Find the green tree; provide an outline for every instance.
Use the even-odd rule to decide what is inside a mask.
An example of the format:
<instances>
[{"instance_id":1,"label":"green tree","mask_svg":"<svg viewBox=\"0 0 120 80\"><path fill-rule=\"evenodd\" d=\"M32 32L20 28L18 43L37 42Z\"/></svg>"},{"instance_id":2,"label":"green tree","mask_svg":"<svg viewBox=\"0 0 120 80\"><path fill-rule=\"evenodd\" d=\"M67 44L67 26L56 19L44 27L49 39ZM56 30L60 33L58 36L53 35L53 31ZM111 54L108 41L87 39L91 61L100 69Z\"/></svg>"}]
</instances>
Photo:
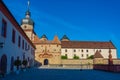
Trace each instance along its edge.
<instances>
[{"instance_id":1,"label":"green tree","mask_svg":"<svg viewBox=\"0 0 120 80\"><path fill-rule=\"evenodd\" d=\"M62 54L61 59L68 59L68 57L63 55Z\"/></svg>"},{"instance_id":2,"label":"green tree","mask_svg":"<svg viewBox=\"0 0 120 80\"><path fill-rule=\"evenodd\" d=\"M14 61L14 65L18 68L16 69L19 70L19 66L21 65L21 60L18 59Z\"/></svg>"},{"instance_id":3,"label":"green tree","mask_svg":"<svg viewBox=\"0 0 120 80\"><path fill-rule=\"evenodd\" d=\"M73 59L79 59L79 56L74 55Z\"/></svg>"},{"instance_id":4,"label":"green tree","mask_svg":"<svg viewBox=\"0 0 120 80\"><path fill-rule=\"evenodd\" d=\"M94 55L89 55L91 56L87 57L87 59L94 59Z\"/></svg>"},{"instance_id":5,"label":"green tree","mask_svg":"<svg viewBox=\"0 0 120 80\"><path fill-rule=\"evenodd\" d=\"M26 61L28 60L23 60L22 63L25 67L26 68L28 62Z\"/></svg>"}]
</instances>

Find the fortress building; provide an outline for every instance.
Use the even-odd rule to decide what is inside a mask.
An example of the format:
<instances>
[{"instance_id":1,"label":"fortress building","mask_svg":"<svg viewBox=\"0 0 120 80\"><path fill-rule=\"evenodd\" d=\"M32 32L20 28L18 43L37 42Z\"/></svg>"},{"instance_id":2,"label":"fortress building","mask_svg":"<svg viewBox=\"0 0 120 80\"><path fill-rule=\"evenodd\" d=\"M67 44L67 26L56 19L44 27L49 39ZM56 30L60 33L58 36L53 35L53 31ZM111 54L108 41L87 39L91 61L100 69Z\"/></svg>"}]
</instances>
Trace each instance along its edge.
<instances>
[{"instance_id":1,"label":"fortress building","mask_svg":"<svg viewBox=\"0 0 120 80\"><path fill-rule=\"evenodd\" d=\"M113 58L117 58L117 50L116 48L111 41L107 42L88 41L72 41L65 35L62 37L61 42L56 35L55 37L54 35L54 39L50 41L50 40L47 39L46 35L44 35L40 38L35 34L34 29L34 22L31 18L31 13L29 9L29 4L28 6L28 10L26 12L25 17L26 18L22 19L21 26L24 31L29 38L35 46L36 47L35 54L35 60L43 65L54 64L62 64L61 61L61 56L64 56L68 58L66 59L74 59L74 57L78 57L80 59L86 59L91 56L95 54L97 50L100 51L100 52L103 57L104 58L108 58L109 52L108 54L109 48L112 50L112 54Z\"/></svg>"},{"instance_id":2,"label":"fortress building","mask_svg":"<svg viewBox=\"0 0 120 80\"><path fill-rule=\"evenodd\" d=\"M87 59L89 56L94 55L97 50L99 50L101 54L103 57L104 58L108 58L109 53L108 52L110 48L112 50L112 54L113 58L117 58L117 53L116 55L117 51L116 53L116 48L111 41L107 42L103 42L91 41L73 41L69 40L67 36L66 35L62 38L61 43L61 55L69 57L67 58L69 59L73 59L74 56L77 56L81 59Z\"/></svg>"},{"instance_id":3,"label":"fortress building","mask_svg":"<svg viewBox=\"0 0 120 80\"><path fill-rule=\"evenodd\" d=\"M36 52L35 56L35 60L39 62L44 65L46 65L51 64L52 66L52 64L57 65L61 64L61 43L56 35L55 37L54 35L54 39L50 41L50 40L47 39L46 35L43 35L40 39L36 37L34 42L33 42L36 47L36 49L35 54Z\"/></svg>"},{"instance_id":4,"label":"fortress building","mask_svg":"<svg viewBox=\"0 0 120 80\"><path fill-rule=\"evenodd\" d=\"M54 36L54 39L51 41L48 40L46 36L47 35L44 35L39 39L37 35L35 34L34 29L34 22L31 18L31 13L29 9L29 5L28 7L28 10L26 12L25 17L26 18L22 19L21 26L24 31L29 38L35 46L36 48L35 54L35 58L36 62L38 62L44 65L53 64L61 64L61 43L57 36Z\"/></svg>"},{"instance_id":5,"label":"fortress building","mask_svg":"<svg viewBox=\"0 0 120 80\"><path fill-rule=\"evenodd\" d=\"M53 40L48 40L47 36L45 34L40 38L37 36L34 30L34 22L31 18L31 13L29 7L29 0L28 3L28 8L25 14L25 18L23 18L20 26L18 23L15 19L11 13L5 5L2 0L0 0L0 43L0 71L4 73L9 73L16 70L16 69L14 66L14 61L18 59L22 61L26 59L29 65L27 66L31 67L34 66L34 61L35 61L43 65L62 65L60 64L67 66L72 64L73 67L73 65L77 66L76 65L80 66L80 64L94 64L93 62L95 62L95 64L101 63L108 64L106 63L111 63L105 60L109 58L110 58L110 61L111 61L111 58L115 59L112 61L112 63L119 64L120 64L120 60L117 59L117 49L111 41L106 42L100 41L101 42L95 41L73 41L69 39L66 35L63 36L61 40L60 41L57 35L54 36ZM94 61L87 58L91 57L92 56L95 58Z\"/></svg>"}]
</instances>

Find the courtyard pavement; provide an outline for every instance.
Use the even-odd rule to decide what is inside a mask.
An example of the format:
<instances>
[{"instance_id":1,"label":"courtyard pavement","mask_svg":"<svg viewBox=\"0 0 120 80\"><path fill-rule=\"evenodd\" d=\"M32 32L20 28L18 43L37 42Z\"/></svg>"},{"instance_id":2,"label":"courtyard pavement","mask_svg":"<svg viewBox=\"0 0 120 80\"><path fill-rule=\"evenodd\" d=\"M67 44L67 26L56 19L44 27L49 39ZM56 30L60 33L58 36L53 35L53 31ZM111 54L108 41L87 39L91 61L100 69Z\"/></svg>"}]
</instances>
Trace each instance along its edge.
<instances>
[{"instance_id":1,"label":"courtyard pavement","mask_svg":"<svg viewBox=\"0 0 120 80\"><path fill-rule=\"evenodd\" d=\"M32 68L30 69L29 69L25 72L20 72L20 74L17 74L13 73L5 76L5 78L0 78L0 80L120 80L120 73L115 73L102 71L92 70L82 70L82 71L79 69L54 69L50 68L52 69L42 68Z\"/></svg>"}]
</instances>

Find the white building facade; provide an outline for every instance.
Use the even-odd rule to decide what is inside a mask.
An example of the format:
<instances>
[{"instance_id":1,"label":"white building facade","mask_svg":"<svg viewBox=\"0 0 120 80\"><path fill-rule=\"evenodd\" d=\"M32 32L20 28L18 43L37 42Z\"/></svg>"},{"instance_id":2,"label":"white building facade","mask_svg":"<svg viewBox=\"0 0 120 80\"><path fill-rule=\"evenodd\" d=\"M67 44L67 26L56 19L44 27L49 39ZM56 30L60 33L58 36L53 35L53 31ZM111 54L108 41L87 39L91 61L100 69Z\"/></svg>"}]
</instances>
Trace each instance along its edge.
<instances>
[{"instance_id":1,"label":"white building facade","mask_svg":"<svg viewBox=\"0 0 120 80\"><path fill-rule=\"evenodd\" d=\"M78 56L80 60L81 59L86 59L92 55L94 55L97 50L101 52L100 53L103 57L104 58L108 58L109 54L109 49L111 49L112 53L111 53L113 58L117 58L117 50L111 41L109 42L94 42L80 41L62 41L61 44L62 44L61 47L62 47L61 51L61 55L63 56L67 56L68 59L72 59L75 57L73 56Z\"/></svg>"},{"instance_id":2,"label":"white building facade","mask_svg":"<svg viewBox=\"0 0 120 80\"><path fill-rule=\"evenodd\" d=\"M34 54L35 48L31 41L29 39L19 25L13 16L3 2L0 0L0 71L4 72L5 73L9 73L16 70L14 65L14 61L17 59L18 59L22 61L25 59L28 61L29 65L29 66L33 66L34 64Z\"/></svg>"}]
</instances>

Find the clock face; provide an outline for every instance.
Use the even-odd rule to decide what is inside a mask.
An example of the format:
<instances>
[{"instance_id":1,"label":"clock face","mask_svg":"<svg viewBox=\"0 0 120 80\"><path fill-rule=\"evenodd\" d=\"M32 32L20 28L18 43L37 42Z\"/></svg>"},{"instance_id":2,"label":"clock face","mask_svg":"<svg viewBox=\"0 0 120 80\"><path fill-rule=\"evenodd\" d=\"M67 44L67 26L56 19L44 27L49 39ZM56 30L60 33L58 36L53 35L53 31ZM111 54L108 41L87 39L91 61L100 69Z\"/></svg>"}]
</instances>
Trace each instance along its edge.
<instances>
[{"instance_id":1,"label":"clock face","mask_svg":"<svg viewBox=\"0 0 120 80\"><path fill-rule=\"evenodd\" d=\"M25 30L27 27L28 26L24 26Z\"/></svg>"}]
</instances>

